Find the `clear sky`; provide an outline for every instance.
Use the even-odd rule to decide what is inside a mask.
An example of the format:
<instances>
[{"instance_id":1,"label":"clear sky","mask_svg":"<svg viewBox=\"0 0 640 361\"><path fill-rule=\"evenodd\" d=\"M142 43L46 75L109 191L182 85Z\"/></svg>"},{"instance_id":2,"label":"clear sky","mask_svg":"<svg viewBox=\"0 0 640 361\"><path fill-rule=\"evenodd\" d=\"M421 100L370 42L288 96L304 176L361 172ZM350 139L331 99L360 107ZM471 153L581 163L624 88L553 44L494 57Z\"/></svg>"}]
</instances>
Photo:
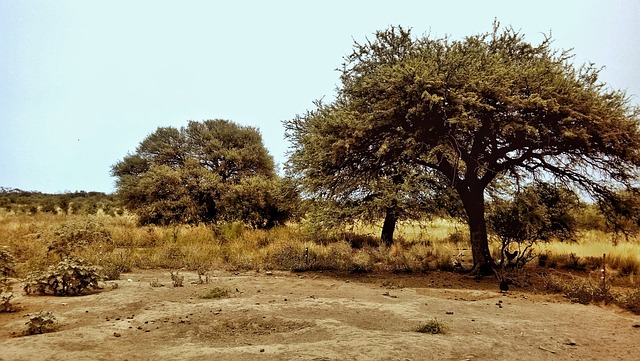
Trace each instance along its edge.
<instances>
[{"instance_id":1,"label":"clear sky","mask_svg":"<svg viewBox=\"0 0 640 361\"><path fill-rule=\"evenodd\" d=\"M448 35L454 38L490 31L494 18L525 33L529 42L538 43L551 30L557 49L573 48L578 63L589 61L604 67L602 78L611 88L626 90L640 105L640 0L466 1L332 1L180 1L0 0L0 186L52 193L77 190L114 192L114 183L109 167L135 148L143 138L160 126L183 126L188 121L221 118L260 128L266 145L278 164L285 163L287 147L282 122L313 107L314 99L331 99L339 82L337 69L351 49L354 39L360 41L393 24L413 28L414 36L429 32L433 38Z\"/></svg>"}]
</instances>

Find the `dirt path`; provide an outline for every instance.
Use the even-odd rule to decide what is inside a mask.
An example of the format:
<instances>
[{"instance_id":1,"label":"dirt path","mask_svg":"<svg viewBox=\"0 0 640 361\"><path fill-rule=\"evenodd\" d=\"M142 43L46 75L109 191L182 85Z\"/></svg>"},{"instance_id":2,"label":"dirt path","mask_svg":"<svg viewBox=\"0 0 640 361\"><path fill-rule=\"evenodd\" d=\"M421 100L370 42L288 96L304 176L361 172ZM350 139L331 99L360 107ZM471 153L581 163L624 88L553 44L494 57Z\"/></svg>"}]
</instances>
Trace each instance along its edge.
<instances>
[{"instance_id":1,"label":"dirt path","mask_svg":"<svg viewBox=\"0 0 640 361\"><path fill-rule=\"evenodd\" d=\"M487 285L449 276L375 276L343 278L323 274L275 272L271 275L253 272L239 273L217 272L208 284L195 284L197 275L185 272L185 287L173 288L167 271L145 271L123 275L116 289L74 298L19 296L17 301L22 308L18 313L0 314L0 360L244 360L637 360L640 353L640 327L640 317L613 307L571 304L557 297L512 291L504 296ZM53 311L63 325L59 331L41 335L17 337L11 333L25 330L25 312ZM435 317L449 326L446 334L423 334L411 331L417 324ZM203 300L202 295L214 287L222 287L231 291L227 298ZM151 287L150 282L158 279L165 287Z\"/></svg>"}]
</instances>

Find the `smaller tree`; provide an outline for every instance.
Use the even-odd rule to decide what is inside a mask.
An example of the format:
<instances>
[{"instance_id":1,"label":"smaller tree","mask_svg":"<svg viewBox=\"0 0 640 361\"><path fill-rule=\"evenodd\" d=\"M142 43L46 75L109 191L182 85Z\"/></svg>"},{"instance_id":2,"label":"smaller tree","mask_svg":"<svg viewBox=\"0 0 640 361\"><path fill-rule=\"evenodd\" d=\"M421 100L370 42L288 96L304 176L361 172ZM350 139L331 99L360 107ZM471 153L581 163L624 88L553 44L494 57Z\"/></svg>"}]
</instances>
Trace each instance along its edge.
<instances>
[{"instance_id":1,"label":"smaller tree","mask_svg":"<svg viewBox=\"0 0 640 361\"><path fill-rule=\"evenodd\" d=\"M560 185L555 185L547 183L535 183L514 194L511 199L495 198L488 208L487 220L489 231L497 237L501 243L499 264L505 267L521 267L534 258L532 247L539 241L548 241L552 239L567 240L574 240L577 229L573 210L580 204L577 195L569 189Z\"/></svg>"},{"instance_id":2,"label":"smaller tree","mask_svg":"<svg viewBox=\"0 0 640 361\"><path fill-rule=\"evenodd\" d=\"M269 227L284 222L290 215L286 203L292 204L292 199L284 199L278 195L281 182L274 170L273 160L262 143L261 135L256 128L238 125L226 120L209 120L202 122L190 121L187 126L179 129L171 127L160 127L141 142L135 153L126 156L112 167L112 173L117 179L118 194L126 207L138 215L140 224L214 223L228 220L245 222L255 227Z\"/></svg>"}]
</instances>

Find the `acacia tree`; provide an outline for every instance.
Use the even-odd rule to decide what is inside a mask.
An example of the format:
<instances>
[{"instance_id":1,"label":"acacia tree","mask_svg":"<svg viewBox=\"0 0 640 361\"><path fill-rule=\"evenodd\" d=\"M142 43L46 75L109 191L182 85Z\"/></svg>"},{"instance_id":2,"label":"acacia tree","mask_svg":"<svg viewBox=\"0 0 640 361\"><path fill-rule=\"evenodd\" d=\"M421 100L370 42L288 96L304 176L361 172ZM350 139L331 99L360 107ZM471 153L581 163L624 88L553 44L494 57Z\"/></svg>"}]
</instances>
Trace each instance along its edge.
<instances>
[{"instance_id":1,"label":"acacia tree","mask_svg":"<svg viewBox=\"0 0 640 361\"><path fill-rule=\"evenodd\" d=\"M437 179L437 175L433 171L416 166L408 166L401 162L389 162L370 172L362 172L364 158L356 159L348 157L337 150L350 147L345 142L344 128L361 124L347 110L345 106L339 103L326 105L318 102L316 109L285 124L287 137L292 141L293 147L287 167L290 177L296 180L308 197L312 199L310 218L313 225L322 229L340 229L346 224L357 221L371 223L384 219L380 236L381 240L388 246L393 243L393 236L398 220L424 219L427 215L444 212L447 208L455 208L455 202L451 202L450 193Z\"/></svg>"},{"instance_id":2,"label":"acacia tree","mask_svg":"<svg viewBox=\"0 0 640 361\"><path fill-rule=\"evenodd\" d=\"M252 127L241 126L226 120L208 120L203 122L190 121L187 126L179 129L171 127L161 127L144 139L137 148L135 153L126 156L112 167L112 175L117 178L118 193L125 206L137 214L141 224L161 224L230 221L241 221L258 228L268 228L283 222L291 215L295 206L295 194L285 192L284 184L275 173L273 160L264 146L259 131ZM285 199L285 194L292 198Z\"/></svg>"},{"instance_id":3,"label":"acacia tree","mask_svg":"<svg viewBox=\"0 0 640 361\"><path fill-rule=\"evenodd\" d=\"M344 182L375 178L390 165L399 164L417 170L436 173L457 195L464 208L468 222L475 270L486 273L494 267L488 244L485 216L485 191L497 179L551 178L580 188L599 199L609 198L615 189L627 186L636 180L640 157L639 111L622 91L611 90L598 80L599 69L589 65L575 68L570 52L552 50L550 37L535 46L524 40L524 36L511 28L502 29L496 22L492 32L467 37L461 40L413 38L409 30L395 27L376 33L373 40L355 44L353 53L345 58L336 100L331 104L332 114L317 125L311 113L288 122L294 152L312 151L322 155L323 160L303 166L305 176L314 177L332 172L348 174ZM314 138L330 138L333 146L314 150L316 144L328 144Z\"/></svg>"}]
</instances>

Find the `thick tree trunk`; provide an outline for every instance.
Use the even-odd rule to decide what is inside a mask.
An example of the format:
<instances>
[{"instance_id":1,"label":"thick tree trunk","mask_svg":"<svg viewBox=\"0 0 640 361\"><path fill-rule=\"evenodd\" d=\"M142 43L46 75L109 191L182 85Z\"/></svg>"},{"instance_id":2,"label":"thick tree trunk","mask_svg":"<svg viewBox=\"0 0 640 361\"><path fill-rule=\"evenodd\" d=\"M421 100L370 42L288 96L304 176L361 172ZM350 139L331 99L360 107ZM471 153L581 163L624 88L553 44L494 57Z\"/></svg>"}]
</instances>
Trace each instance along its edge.
<instances>
[{"instance_id":1,"label":"thick tree trunk","mask_svg":"<svg viewBox=\"0 0 640 361\"><path fill-rule=\"evenodd\" d=\"M488 240L486 222L484 213L485 211L484 190L472 190L460 195L468 218L474 266L473 271L478 272L483 275L492 275L495 264L492 258L488 244Z\"/></svg>"},{"instance_id":2,"label":"thick tree trunk","mask_svg":"<svg viewBox=\"0 0 640 361\"><path fill-rule=\"evenodd\" d=\"M394 208L389 206L386 210L386 213L382 229L381 239L385 244L387 246L391 246L393 243L393 236L395 229L397 221L397 216Z\"/></svg>"}]
</instances>

